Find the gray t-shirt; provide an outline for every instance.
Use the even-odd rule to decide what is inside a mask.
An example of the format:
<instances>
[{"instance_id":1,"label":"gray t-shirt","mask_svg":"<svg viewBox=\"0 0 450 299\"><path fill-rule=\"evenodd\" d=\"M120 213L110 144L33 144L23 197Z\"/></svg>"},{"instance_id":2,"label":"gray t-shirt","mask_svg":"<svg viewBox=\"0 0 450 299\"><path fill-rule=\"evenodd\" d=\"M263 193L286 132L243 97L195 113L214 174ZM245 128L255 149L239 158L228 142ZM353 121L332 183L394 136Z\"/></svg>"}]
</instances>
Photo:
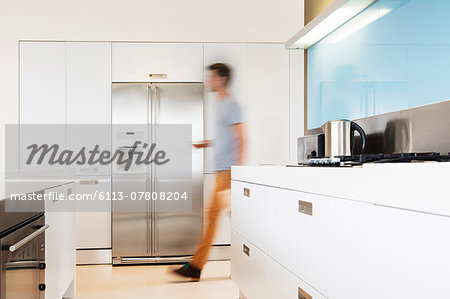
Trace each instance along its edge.
<instances>
[{"instance_id":1,"label":"gray t-shirt","mask_svg":"<svg viewBox=\"0 0 450 299\"><path fill-rule=\"evenodd\" d=\"M218 100L216 107L216 137L213 143L215 154L215 170L218 171L231 169L231 166L236 164L237 153L239 145L234 132L232 125L244 122L241 110L239 104L229 97L225 98L227 99Z\"/></svg>"}]
</instances>

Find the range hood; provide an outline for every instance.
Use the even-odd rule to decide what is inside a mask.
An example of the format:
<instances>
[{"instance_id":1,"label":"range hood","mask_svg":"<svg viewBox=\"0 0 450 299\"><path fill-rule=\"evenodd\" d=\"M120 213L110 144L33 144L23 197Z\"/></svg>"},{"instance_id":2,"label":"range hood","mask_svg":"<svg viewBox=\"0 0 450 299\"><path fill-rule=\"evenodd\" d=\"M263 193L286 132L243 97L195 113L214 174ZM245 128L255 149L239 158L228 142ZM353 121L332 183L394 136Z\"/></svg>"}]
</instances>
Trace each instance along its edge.
<instances>
[{"instance_id":1,"label":"range hood","mask_svg":"<svg viewBox=\"0 0 450 299\"><path fill-rule=\"evenodd\" d=\"M329 6L307 24L291 38L287 41L286 46L289 49L307 49L347 22L355 16L377 1L378 0L336 0Z\"/></svg>"}]
</instances>

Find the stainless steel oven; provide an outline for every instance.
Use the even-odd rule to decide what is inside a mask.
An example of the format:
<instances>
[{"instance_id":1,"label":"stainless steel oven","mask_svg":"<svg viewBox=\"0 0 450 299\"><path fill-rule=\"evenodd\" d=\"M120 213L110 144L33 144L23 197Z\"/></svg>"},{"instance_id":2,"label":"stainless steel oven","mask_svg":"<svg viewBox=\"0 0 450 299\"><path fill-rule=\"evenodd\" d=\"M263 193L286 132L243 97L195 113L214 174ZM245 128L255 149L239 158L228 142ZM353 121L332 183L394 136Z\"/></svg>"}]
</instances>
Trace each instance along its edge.
<instances>
[{"instance_id":1,"label":"stainless steel oven","mask_svg":"<svg viewBox=\"0 0 450 299\"><path fill-rule=\"evenodd\" d=\"M45 223L45 217L43 212L32 217L1 232L0 244L1 246L1 272L0 276L1 280L1 289L0 299L45 299L45 231L48 227Z\"/></svg>"}]
</instances>

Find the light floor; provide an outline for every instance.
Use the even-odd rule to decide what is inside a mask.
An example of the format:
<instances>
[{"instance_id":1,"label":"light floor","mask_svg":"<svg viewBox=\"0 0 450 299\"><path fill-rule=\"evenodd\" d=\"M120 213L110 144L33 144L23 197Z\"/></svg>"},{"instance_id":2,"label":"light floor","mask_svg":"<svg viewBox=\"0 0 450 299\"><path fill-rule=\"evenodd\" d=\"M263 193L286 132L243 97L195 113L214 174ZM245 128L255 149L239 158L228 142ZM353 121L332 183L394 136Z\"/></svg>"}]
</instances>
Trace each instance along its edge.
<instances>
[{"instance_id":1,"label":"light floor","mask_svg":"<svg viewBox=\"0 0 450 299\"><path fill-rule=\"evenodd\" d=\"M202 278L200 282L182 282L171 275L167 274L167 270L173 266L129 266L113 267L108 265L86 266L77 266L77 294L76 299L146 299L148 298L155 299L239 299L239 290L230 277L230 261L215 261L213 262L208 262L202 274Z\"/></svg>"}]
</instances>

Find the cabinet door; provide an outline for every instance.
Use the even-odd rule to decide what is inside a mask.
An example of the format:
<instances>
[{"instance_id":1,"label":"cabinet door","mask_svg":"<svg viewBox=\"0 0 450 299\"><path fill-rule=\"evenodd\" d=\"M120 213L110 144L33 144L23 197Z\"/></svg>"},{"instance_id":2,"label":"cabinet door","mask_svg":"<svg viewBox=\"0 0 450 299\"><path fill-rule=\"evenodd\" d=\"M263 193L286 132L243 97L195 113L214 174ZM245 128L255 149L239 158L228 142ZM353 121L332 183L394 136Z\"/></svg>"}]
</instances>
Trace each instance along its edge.
<instances>
[{"instance_id":1,"label":"cabinet door","mask_svg":"<svg viewBox=\"0 0 450 299\"><path fill-rule=\"evenodd\" d=\"M112 78L113 82L202 82L203 78L203 43L112 43ZM149 77L149 74L163 74L167 77L160 80L157 76Z\"/></svg>"},{"instance_id":2,"label":"cabinet door","mask_svg":"<svg viewBox=\"0 0 450 299\"><path fill-rule=\"evenodd\" d=\"M67 47L67 90L66 94L67 100L67 123L70 124L66 127L67 141L68 148L73 150L77 153L83 147L90 150L99 145L101 151L110 150L111 144L111 44L104 42L68 42ZM78 175L105 175L110 174L111 169L110 165L74 165Z\"/></svg>"},{"instance_id":3,"label":"cabinet door","mask_svg":"<svg viewBox=\"0 0 450 299\"><path fill-rule=\"evenodd\" d=\"M268 293L270 299L277 299L281 298L286 299L322 299L327 298L324 296L311 286L278 263L272 259L270 259L269 266L269 271L270 275L268 283L269 288Z\"/></svg>"},{"instance_id":4,"label":"cabinet door","mask_svg":"<svg viewBox=\"0 0 450 299\"><path fill-rule=\"evenodd\" d=\"M271 230L272 220L272 214L270 210L270 201L277 200L277 198L272 196L274 192L267 192L272 189L263 186L257 185L234 181L232 181L232 188L231 193L232 201L231 206L232 210L231 214L232 220L232 230L238 233L251 242L262 251L269 253L270 243L272 239L268 237Z\"/></svg>"},{"instance_id":5,"label":"cabinet door","mask_svg":"<svg viewBox=\"0 0 450 299\"><path fill-rule=\"evenodd\" d=\"M368 233L370 236L367 248L369 260L368 269L370 279L366 288L371 290L366 292L364 298L448 298L450 293L450 286L448 282L450 275L450 244L449 240L450 232L450 217L435 215L379 206L374 206L371 212L373 216Z\"/></svg>"},{"instance_id":6,"label":"cabinet door","mask_svg":"<svg viewBox=\"0 0 450 299\"><path fill-rule=\"evenodd\" d=\"M248 165L272 164L281 165L287 164L289 160L289 51L286 50L284 44L249 44L247 55L248 59L247 94L247 134L248 142L247 149Z\"/></svg>"},{"instance_id":7,"label":"cabinet door","mask_svg":"<svg viewBox=\"0 0 450 299\"><path fill-rule=\"evenodd\" d=\"M367 244L370 237L368 233L368 226L370 211L373 205L294 191L272 188L268 188L267 193L275 191L271 206L272 217L277 220L272 222L272 228L270 232L271 246L269 254L274 259L305 281L318 289L322 294L335 298L363 298L362 294L368 290L364 288L368 280L367 272L368 262ZM338 278L342 278L337 283Z\"/></svg>"},{"instance_id":8,"label":"cabinet door","mask_svg":"<svg viewBox=\"0 0 450 299\"><path fill-rule=\"evenodd\" d=\"M207 80L209 73L207 67L215 63L226 63L231 69L231 75L232 77L229 86L232 96L240 105L240 106L245 117L246 99L247 63L247 45L238 43L206 43L204 46L204 57L205 75L204 80ZM216 115L221 112L216 111L215 106L218 100L216 94L206 89L205 96L205 139L210 140L215 138L215 123ZM214 148L210 147L205 149L205 170L208 172L214 172Z\"/></svg>"},{"instance_id":9,"label":"cabinet door","mask_svg":"<svg viewBox=\"0 0 450 299\"><path fill-rule=\"evenodd\" d=\"M64 42L20 42L20 124L65 124L65 78L66 46Z\"/></svg>"},{"instance_id":10,"label":"cabinet door","mask_svg":"<svg viewBox=\"0 0 450 299\"><path fill-rule=\"evenodd\" d=\"M253 244L236 233L232 231L232 237L231 254L232 258L231 267L231 275L233 280L247 299L260 299L269 298L267 293L268 289L269 271L269 262L270 258L257 248Z\"/></svg>"},{"instance_id":11,"label":"cabinet door","mask_svg":"<svg viewBox=\"0 0 450 299\"><path fill-rule=\"evenodd\" d=\"M111 248L111 202L106 200L100 201L98 196L94 207L94 202L85 203L83 211L77 212L75 218L75 241L77 249L100 249ZM76 193L85 196L97 194L99 197L102 193L105 199L111 191L111 177L107 176L97 177L89 177L79 177L75 186Z\"/></svg>"},{"instance_id":12,"label":"cabinet door","mask_svg":"<svg viewBox=\"0 0 450 299\"><path fill-rule=\"evenodd\" d=\"M107 42L67 42L67 124L111 124L111 43Z\"/></svg>"},{"instance_id":13,"label":"cabinet door","mask_svg":"<svg viewBox=\"0 0 450 299\"><path fill-rule=\"evenodd\" d=\"M65 140L66 134L64 125L66 121L65 112L65 43L61 42L20 42L20 97L19 101L20 109L20 124L30 126L22 126L20 133L20 137L21 151L19 155L20 161L20 169L28 169L36 167L41 170L48 161L48 156L41 166L27 165L28 153L25 149L30 145L35 144L40 145L47 144L51 146L55 144L64 149L66 145ZM41 126L34 126L37 124Z\"/></svg>"}]
</instances>

